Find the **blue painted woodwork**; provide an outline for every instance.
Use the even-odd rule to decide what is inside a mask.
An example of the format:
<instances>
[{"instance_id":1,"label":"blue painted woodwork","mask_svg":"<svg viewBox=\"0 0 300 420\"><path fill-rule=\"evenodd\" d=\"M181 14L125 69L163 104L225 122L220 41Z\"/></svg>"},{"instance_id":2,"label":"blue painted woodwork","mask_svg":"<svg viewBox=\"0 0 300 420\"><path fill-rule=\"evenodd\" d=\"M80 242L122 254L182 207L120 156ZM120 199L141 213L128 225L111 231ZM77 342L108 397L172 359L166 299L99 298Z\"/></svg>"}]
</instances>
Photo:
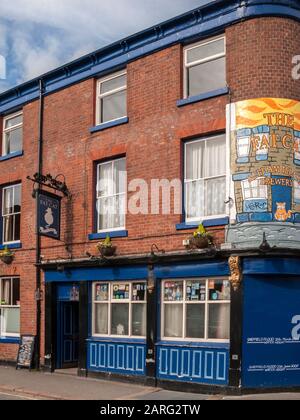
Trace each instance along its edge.
<instances>
[{"instance_id":1,"label":"blue painted woodwork","mask_svg":"<svg viewBox=\"0 0 300 420\"><path fill-rule=\"evenodd\" d=\"M220 226L224 226L229 224L229 217L223 217L225 218L220 218L208 220L203 221L202 223L205 228L210 227ZM202 222L199 221L199 223L183 223L176 225L176 230L183 230L196 229L200 226L198 225Z\"/></svg>"},{"instance_id":2,"label":"blue painted woodwork","mask_svg":"<svg viewBox=\"0 0 300 420\"><path fill-rule=\"evenodd\" d=\"M124 67L128 62L168 47L177 43L193 42L197 39L209 36L222 31L228 26L243 20L264 16L280 16L300 20L300 6L298 0L277 0L276 2L251 0L244 2L237 0L218 0L210 4L205 5L182 15L145 30L113 44L80 58L10 90L0 95L0 113L3 114L19 108L25 104L38 98L39 94L39 79L42 78L44 82L46 95L95 76L101 76L110 72Z\"/></svg>"},{"instance_id":3,"label":"blue painted woodwork","mask_svg":"<svg viewBox=\"0 0 300 420\"><path fill-rule=\"evenodd\" d=\"M128 231L124 230L120 231L117 231L101 233L91 234L89 235L89 239L90 241L95 240L99 240L104 239L108 236L112 239L117 238L121 238L128 237Z\"/></svg>"},{"instance_id":4,"label":"blue painted woodwork","mask_svg":"<svg viewBox=\"0 0 300 420\"><path fill-rule=\"evenodd\" d=\"M90 128L90 133L94 133L105 130L109 128L115 127L121 125L126 124L129 122L129 118L127 117L123 117L125 118L120 118L116 120L107 122Z\"/></svg>"},{"instance_id":5,"label":"blue painted woodwork","mask_svg":"<svg viewBox=\"0 0 300 420\"><path fill-rule=\"evenodd\" d=\"M221 88L213 91L208 92L198 95L189 97L185 99L178 100L177 103L177 107L182 107L191 104L215 97L225 95L229 93L229 89L230 88L226 87L225 88Z\"/></svg>"},{"instance_id":6,"label":"blue painted woodwork","mask_svg":"<svg viewBox=\"0 0 300 420\"><path fill-rule=\"evenodd\" d=\"M92 339L87 341L88 351L88 356L87 365L89 371L104 372L108 372L118 374L140 376L145 376L146 345L145 341L108 340L110 341Z\"/></svg>"},{"instance_id":7,"label":"blue painted woodwork","mask_svg":"<svg viewBox=\"0 0 300 420\"><path fill-rule=\"evenodd\" d=\"M154 267L154 271L156 278L161 279L174 278L185 278L226 276L230 274L229 270L228 261L210 261L204 260L199 263L175 263L171 265L159 265Z\"/></svg>"},{"instance_id":8,"label":"blue painted woodwork","mask_svg":"<svg viewBox=\"0 0 300 420\"><path fill-rule=\"evenodd\" d=\"M74 367L78 366L78 355L79 333L79 302L62 302L57 303L57 368L60 369Z\"/></svg>"},{"instance_id":9,"label":"blue painted woodwork","mask_svg":"<svg viewBox=\"0 0 300 420\"><path fill-rule=\"evenodd\" d=\"M224 348L214 348L213 343L210 347L185 342L183 346L177 343L177 345L167 344L157 346L158 361L157 368L157 378L165 380L172 380L184 382L196 383L214 385L228 385L229 361L229 349L225 344Z\"/></svg>"},{"instance_id":10,"label":"blue painted woodwork","mask_svg":"<svg viewBox=\"0 0 300 420\"><path fill-rule=\"evenodd\" d=\"M22 243L18 242L15 243L7 245L0 245L0 250L4 250L6 248L13 250L14 249L21 249L22 247ZM2 219L1 217L0 219Z\"/></svg>"},{"instance_id":11,"label":"blue painted woodwork","mask_svg":"<svg viewBox=\"0 0 300 420\"><path fill-rule=\"evenodd\" d=\"M7 155L1 156L0 158L0 162L6 161L14 158L23 156L23 151L19 151L17 152L11 153Z\"/></svg>"},{"instance_id":12,"label":"blue painted woodwork","mask_svg":"<svg viewBox=\"0 0 300 420\"><path fill-rule=\"evenodd\" d=\"M243 273L246 275L255 275L259 274L263 275L278 276L282 275L291 276L300 276L300 269L299 258L259 258L255 259L251 258L245 258L243 261Z\"/></svg>"}]
</instances>

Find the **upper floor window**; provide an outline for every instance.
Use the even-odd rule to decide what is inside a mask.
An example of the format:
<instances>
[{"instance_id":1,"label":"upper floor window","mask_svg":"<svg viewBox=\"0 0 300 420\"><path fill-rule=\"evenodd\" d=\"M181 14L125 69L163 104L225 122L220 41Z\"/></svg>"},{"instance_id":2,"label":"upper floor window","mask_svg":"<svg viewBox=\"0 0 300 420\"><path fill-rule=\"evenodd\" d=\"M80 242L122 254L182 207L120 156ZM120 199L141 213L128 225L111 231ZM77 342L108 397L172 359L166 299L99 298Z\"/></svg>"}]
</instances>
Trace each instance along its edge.
<instances>
[{"instance_id":1,"label":"upper floor window","mask_svg":"<svg viewBox=\"0 0 300 420\"><path fill-rule=\"evenodd\" d=\"M22 150L23 123L23 116L22 112L17 114L11 115L5 118L3 122L3 129L2 152L2 156L10 155L10 154L23 151Z\"/></svg>"},{"instance_id":2,"label":"upper floor window","mask_svg":"<svg viewBox=\"0 0 300 420\"><path fill-rule=\"evenodd\" d=\"M185 98L198 95L220 89L226 87L226 57L225 36L205 41L196 45L187 47L184 52L185 58Z\"/></svg>"},{"instance_id":3,"label":"upper floor window","mask_svg":"<svg viewBox=\"0 0 300 420\"><path fill-rule=\"evenodd\" d=\"M2 228L3 236L2 240L4 244L14 243L20 241L20 230L21 208L21 184L8 186L2 189Z\"/></svg>"},{"instance_id":4,"label":"upper floor window","mask_svg":"<svg viewBox=\"0 0 300 420\"><path fill-rule=\"evenodd\" d=\"M110 76L104 79L99 80L97 86L97 120L96 122L98 125L104 123L117 120L127 116L127 72L122 72Z\"/></svg>"},{"instance_id":5,"label":"upper floor window","mask_svg":"<svg viewBox=\"0 0 300 420\"><path fill-rule=\"evenodd\" d=\"M0 278L0 337L18 337L20 334L20 282L19 278Z\"/></svg>"},{"instance_id":6,"label":"upper floor window","mask_svg":"<svg viewBox=\"0 0 300 420\"><path fill-rule=\"evenodd\" d=\"M220 135L215 137L187 142L185 145L185 210L187 222L198 222L204 218L211 218L226 215L226 207L225 203L226 199L226 135Z\"/></svg>"},{"instance_id":7,"label":"upper floor window","mask_svg":"<svg viewBox=\"0 0 300 420\"><path fill-rule=\"evenodd\" d=\"M97 170L97 226L98 232L117 230L125 229L125 211L126 189L126 158L122 158L99 164Z\"/></svg>"}]
</instances>

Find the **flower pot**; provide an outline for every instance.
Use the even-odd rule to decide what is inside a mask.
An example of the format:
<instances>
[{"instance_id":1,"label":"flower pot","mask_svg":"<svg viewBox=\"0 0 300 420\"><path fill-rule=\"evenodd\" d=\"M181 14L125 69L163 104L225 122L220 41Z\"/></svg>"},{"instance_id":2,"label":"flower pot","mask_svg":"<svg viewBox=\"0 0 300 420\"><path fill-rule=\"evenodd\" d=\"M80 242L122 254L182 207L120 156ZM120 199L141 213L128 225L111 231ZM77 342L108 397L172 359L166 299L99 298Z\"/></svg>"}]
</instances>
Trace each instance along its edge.
<instances>
[{"instance_id":1,"label":"flower pot","mask_svg":"<svg viewBox=\"0 0 300 420\"><path fill-rule=\"evenodd\" d=\"M116 246L107 247L103 246L98 248L102 257L113 257L115 255L117 248Z\"/></svg>"},{"instance_id":2,"label":"flower pot","mask_svg":"<svg viewBox=\"0 0 300 420\"><path fill-rule=\"evenodd\" d=\"M210 241L208 237L197 237L192 239L192 244L195 248L200 249L205 249L209 247L210 243Z\"/></svg>"},{"instance_id":3,"label":"flower pot","mask_svg":"<svg viewBox=\"0 0 300 420\"><path fill-rule=\"evenodd\" d=\"M4 255L0 257L1 261L5 264L8 265L12 263L14 258L14 256L12 255Z\"/></svg>"}]
</instances>

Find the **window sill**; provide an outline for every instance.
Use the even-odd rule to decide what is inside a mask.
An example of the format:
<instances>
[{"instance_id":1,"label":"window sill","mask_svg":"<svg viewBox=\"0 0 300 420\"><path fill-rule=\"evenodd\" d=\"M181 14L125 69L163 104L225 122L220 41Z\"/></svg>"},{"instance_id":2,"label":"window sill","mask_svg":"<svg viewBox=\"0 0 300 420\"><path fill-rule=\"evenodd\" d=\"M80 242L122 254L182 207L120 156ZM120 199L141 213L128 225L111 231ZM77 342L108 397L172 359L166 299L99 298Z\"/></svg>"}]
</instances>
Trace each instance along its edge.
<instances>
[{"instance_id":1,"label":"window sill","mask_svg":"<svg viewBox=\"0 0 300 420\"><path fill-rule=\"evenodd\" d=\"M0 157L0 162L6 161L14 158L23 156L23 151L19 151L21 152L17 152L13 153L3 156Z\"/></svg>"},{"instance_id":2,"label":"window sill","mask_svg":"<svg viewBox=\"0 0 300 420\"><path fill-rule=\"evenodd\" d=\"M222 218L207 220L203 222L202 223L205 228L212 227L225 226L229 224L229 217L226 217ZM196 229L200 226L198 225L202 222L199 221L199 223L184 223L176 225L176 229L177 231L186 230Z\"/></svg>"},{"instance_id":3,"label":"window sill","mask_svg":"<svg viewBox=\"0 0 300 420\"><path fill-rule=\"evenodd\" d=\"M184 347L211 348L225 349L229 349L229 342L219 342L219 343L214 341L210 342L208 341L202 342L194 341L196 342L184 341L168 341L164 340L157 343L156 344L157 347L160 346Z\"/></svg>"},{"instance_id":4,"label":"window sill","mask_svg":"<svg viewBox=\"0 0 300 420\"><path fill-rule=\"evenodd\" d=\"M106 232L94 234L90 234L88 238L89 238L90 241L97 240L106 239L108 235L111 239L118 238L124 238L128 237L128 231L124 230L125 231L118 231Z\"/></svg>"},{"instance_id":5,"label":"window sill","mask_svg":"<svg viewBox=\"0 0 300 420\"><path fill-rule=\"evenodd\" d=\"M86 340L88 342L100 342L117 343L124 342L122 343L133 344L146 344L146 339L125 338L119 337L121 338L111 337L93 337Z\"/></svg>"},{"instance_id":6,"label":"window sill","mask_svg":"<svg viewBox=\"0 0 300 420\"><path fill-rule=\"evenodd\" d=\"M189 97L185 99L178 100L177 103L177 107L181 107L187 105L199 102L208 99L216 97L225 95L229 93L229 89L230 88L227 87L208 92L198 95Z\"/></svg>"},{"instance_id":7,"label":"window sill","mask_svg":"<svg viewBox=\"0 0 300 420\"><path fill-rule=\"evenodd\" d=\"M13 243L5 245L1 244L0 247L0 251L6 249L4 248L13 249L21 249L22 247L22 243L18 242L14 243Z\"/></svg>"},{"instance_id":8,"label":"window sill","mask_svg":"<svg viewBox=\"0 0 300 420\"><path fill-rule=\"evenodd\" d=\"M91 128L90 129L90 133L94 133L105 130L109 128L115 127L121 125L126 124L129 122L129 118L128 117L124 117L116 120L104 123Z\"/></svg>"},{"instance_id":9,"label":"window sill","mask_svg":"<svg viewBox=\"0 0 300 420\"><path fill-rule=\"evenodd\" d=\"M19 344L20 342L20 338L18 337L0 337L0 344Z\"/></svg>"}]
</instances>

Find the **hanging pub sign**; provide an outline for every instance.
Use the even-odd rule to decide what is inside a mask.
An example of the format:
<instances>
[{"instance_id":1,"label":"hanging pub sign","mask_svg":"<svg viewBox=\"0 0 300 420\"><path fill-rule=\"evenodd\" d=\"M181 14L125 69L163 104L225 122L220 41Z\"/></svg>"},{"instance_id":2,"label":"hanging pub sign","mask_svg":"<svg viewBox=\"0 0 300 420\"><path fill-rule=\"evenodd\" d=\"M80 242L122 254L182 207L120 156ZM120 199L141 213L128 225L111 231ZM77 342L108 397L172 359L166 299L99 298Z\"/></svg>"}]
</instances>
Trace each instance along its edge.
<instances>
[{"instance_id":1,"label":"hanging pub sign","mask_svg":"<svg viewBox=\"0 0 300 420\"><path fill-rule=\"evenodd\" d=\"M60 240L60 231L61 197L55 195L48 192L43 191L38 194L38 224L39 234L43 236L51 238L56 240Z\"/></svg>"}]
</instances>

